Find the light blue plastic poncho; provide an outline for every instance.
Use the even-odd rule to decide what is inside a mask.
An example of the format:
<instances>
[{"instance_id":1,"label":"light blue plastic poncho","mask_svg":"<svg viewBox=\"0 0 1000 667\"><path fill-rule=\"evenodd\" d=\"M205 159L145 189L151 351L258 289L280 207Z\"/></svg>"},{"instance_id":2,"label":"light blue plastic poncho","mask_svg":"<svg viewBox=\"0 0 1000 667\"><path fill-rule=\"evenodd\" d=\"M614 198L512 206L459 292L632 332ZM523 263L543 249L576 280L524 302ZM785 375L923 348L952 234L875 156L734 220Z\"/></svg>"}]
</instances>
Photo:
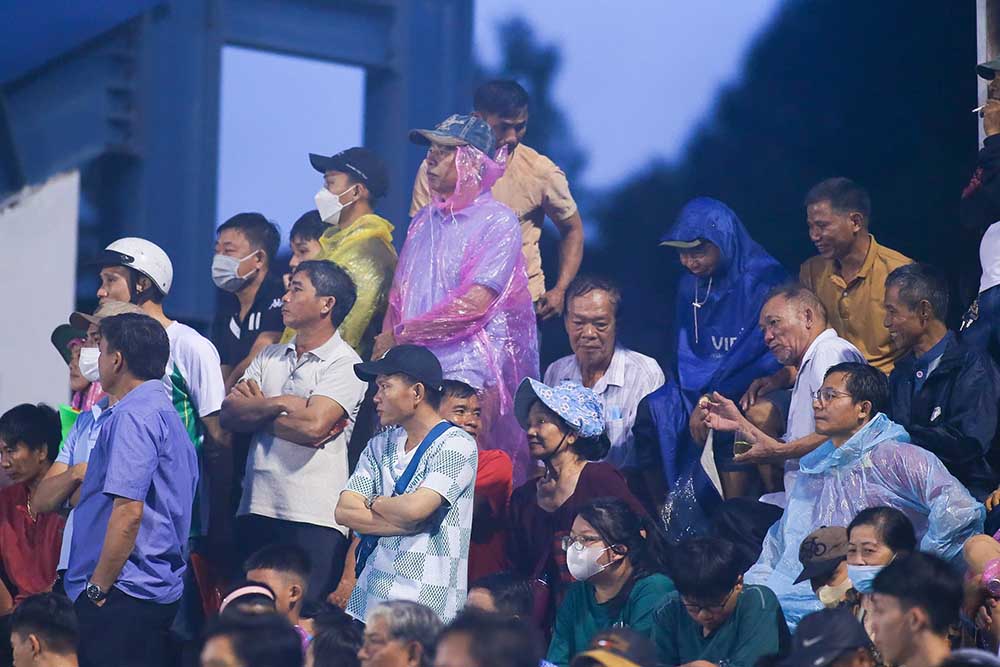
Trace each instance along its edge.
<instances>
[{"instance_id":1,"label":"light blue plastic poncho","mask_svg":"<svg viewBox=\"0 0 1000 667\"><path fill-rule=\"evenodd\" d=\"M746 583L767 585L778 597L789 625L796 625L804 615L822 608L808 581L793 585L802 568L797 556L801 542L811 532L821 526L847 526L859 511L872 506L887 505L901 510L913 523L921 550L938 555L950 561L960 560L963 543L971 536L982 532L986 509L949 472L935 455L912 444L906 430L880 413L838 449L829 441L800 460L800 474L787 500L787 506L781 520L772 526L764 540L761 557L744 576Z\"/></svg>"}]
</instances>

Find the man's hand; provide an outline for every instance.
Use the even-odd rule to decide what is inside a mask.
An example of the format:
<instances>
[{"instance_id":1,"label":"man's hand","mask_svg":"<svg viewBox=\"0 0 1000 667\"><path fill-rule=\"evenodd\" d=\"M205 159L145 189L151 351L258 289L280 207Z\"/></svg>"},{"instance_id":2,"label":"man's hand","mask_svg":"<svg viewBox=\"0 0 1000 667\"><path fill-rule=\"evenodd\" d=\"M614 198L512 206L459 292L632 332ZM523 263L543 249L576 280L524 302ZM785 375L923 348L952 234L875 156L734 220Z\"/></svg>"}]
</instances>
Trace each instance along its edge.
<instances>
[{"instance_id":1,"label":"man's hand","mask_svg":"<svg viewBox=\"0 0 1000 667\"><path fill-rule=\"evenodd\" d=\"M707 396L703 396L695 406L689 419L689 429L692 437L697 444L704 445L707 440L709 429L705 422L709 415L709 400Z\"/></svg>"},{"instance_id":2,"label":"man's hand","mask_svg":"<svg viewBox=\"0 0 1000 667\"><path fill-rule=\"evenodd\" d=\"M565 288L555 287L543 294L535 304L536 315L543 320L562 315L565 297Z\"/></svg>"},{"instance_id":3,"label":"man's hand","mask_svg":"<svg viewBox=\"0 0 1000 667\"><path fill-rule=\"evenodd\" d=\"M245 380L237 383L230 392L229 398L253 399L262 400L266 398L255 380Z\"/></svg>"},{"instance_id":4,"label":"man's hand","mask_svg":"<svg viewBox=\"0 0 1000 667\"><path fill-rule=\"evenodd\" d=\"M710 396L703 398L698 404L705 403L707 413L704 421L705 427L726 432L730 432L740 429L747 430L748 423L740 410L733 401L714 391Z\"/></svg>"},{"instance_id":5,"label":"man's hand","mask_svg":"<svg viewBox=\"0 0 1000 667\"><path fill-rule=\"evenodd\" d=\"M1000 504L1000 488L995 490L985 499L984 504L987 510L990 511L996 507Z\"/></svg>"},{"instance_id":6,"label":"man's hand","mask_svg":"<svg viewBox=\"0 0 1000 667\"><path fill-rule=\"evenodd\" d=\"M794 377L791 367L783 367L772 375L755 379L751 384L740 400L740 406L744 411L753 405L761 398L770 392L789 387L794 383Z\"/></svg>"},{"instance_id":7,"label":"man's hand","mask_svg":"<svg viewBox=\"0 0 1000 667\"><path fill-rule=\"evenodd\" d=\"M377 360L382 358L386 352L396 346L396 342L393 332L389 330L376 335L373 346L372 360Z\"/></svg>"},{"instance_id":8,"label":"man's hand","mask_svg":"<svg viewBox=\"0 0 1000 667\"><path fill-rule=\"evenodd\" d=\"M1000 133L1000 101L993 99L988 99L984 108L980 113L983 119L983 126L984 132L987 137Z\"/></svg>"}]
</instances>

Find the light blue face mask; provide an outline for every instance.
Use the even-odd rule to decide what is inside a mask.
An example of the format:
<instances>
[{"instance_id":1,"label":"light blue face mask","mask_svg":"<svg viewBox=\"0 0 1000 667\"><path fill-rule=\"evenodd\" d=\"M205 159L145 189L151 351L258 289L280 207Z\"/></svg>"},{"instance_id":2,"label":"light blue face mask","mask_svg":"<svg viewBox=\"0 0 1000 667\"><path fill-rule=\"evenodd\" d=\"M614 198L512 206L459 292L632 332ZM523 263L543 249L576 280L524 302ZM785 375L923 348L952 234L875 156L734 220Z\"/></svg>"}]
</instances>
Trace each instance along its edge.
<instances>
[{"instance_id":1,"label":"light blue face mask","mask_svg":"<svg viewBox=\"0 0 1000 667\"><path fill-rule=\"evenodd\" d=\"M848 576L857 592L864 594L869 594L873 593L873 579L884 569L885 565L852 565L848 564Z\"/></svg>"}]
</instances>

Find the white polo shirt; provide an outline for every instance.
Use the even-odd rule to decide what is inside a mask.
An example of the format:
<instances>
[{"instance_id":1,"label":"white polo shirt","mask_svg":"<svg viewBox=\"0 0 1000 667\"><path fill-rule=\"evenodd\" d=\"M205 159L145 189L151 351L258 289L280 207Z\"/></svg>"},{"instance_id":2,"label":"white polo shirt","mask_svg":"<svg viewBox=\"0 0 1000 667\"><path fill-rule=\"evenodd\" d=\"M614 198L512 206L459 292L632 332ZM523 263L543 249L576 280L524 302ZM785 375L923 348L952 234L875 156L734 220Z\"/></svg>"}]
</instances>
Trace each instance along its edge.
<instances>
[{"instance_id":1,"label":"white polo shirt","mask_svg":"<svg viewBox=\"0 0 1000 667\"><path fill-rule=\"evenodd\" d=\"M834 365L845 362L867 363L866 359L852 343L838 336L834 329L828 327L808 347L799 366L796 380L792 390L784 440L790 442L816 432L813 408L813 395L822 386L826 372Z\"/></svg>"},{"instance_id":2,"label":"white polo shirt","mask_svg":"<svg viewBox=\"0 0 1000 667\"><path fill-rule=\"evenodd\" d=\"M362 360L336 331L326 343L297 357L294 337L289 343L270 345L264 348L250 364L242 379L256 381L266 396L293 395L308 399L313 396L322 396L337 402L346 412L348 423L345 429L320 449L291 443L267 432L254 433L247 462L242 495L238 515L252 514L334 528L347 536L348 529L336 523L334 513L337 501L348 480L347 447L367 385L355 375L353 366Z\"/></svg>"}]
</instances>

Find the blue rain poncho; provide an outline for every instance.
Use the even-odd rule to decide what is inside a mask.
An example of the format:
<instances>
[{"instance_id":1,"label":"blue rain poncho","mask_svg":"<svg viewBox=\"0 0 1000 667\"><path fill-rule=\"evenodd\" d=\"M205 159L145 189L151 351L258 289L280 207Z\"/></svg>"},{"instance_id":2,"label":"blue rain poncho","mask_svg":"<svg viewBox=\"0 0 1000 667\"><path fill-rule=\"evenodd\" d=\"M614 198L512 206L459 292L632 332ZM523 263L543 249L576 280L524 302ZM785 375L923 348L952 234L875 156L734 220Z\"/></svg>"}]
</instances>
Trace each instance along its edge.
<instances>
[{"instance_id":1,"label":"blue rain poncho","mask_svg":"<svg viewBox=\"0 0 1000 667\"><path fill-rule=\"evenodd\" d=\"M665 480L671 491L662 515L668 530L675 540L700 531L706 526L706 517L722 500L700 464L702 447L691 439L687 425L693 406L703 394L715 391L737 401L754 379L775 373L781 366L767 348L758 324L759 314L769 290L789 278L783 267L752 239L734 212L722 202L701 196L684 205L674 224L661 238L661 242L708 240L720 248L720 264L711 277L698 277L685 270L678 283L674 318L676 362L672 376L663 387L645 399L653 427L656 431Z\"/></svg>"},{"instance_id":2,"label":"blue rain poncho","mask_svg":"<svg viewBox=\"0 0 1000 667\"><path fill-rule=\"evenodd\" d=\"M906 430L880 413L839 448L828 441L800 460L800 473L787 499L787 506L781 520L773 525L765 538L760 558L744 576L746 583L766 585L776 593L790 625L796 624L805 615L822 607L807 581L793 585L802 568L798 555L801 542L812 531L822 526L847 526L857 513L868 507L886 505L901 510L913 523L921 550L954 562L961 559L962 546L969 537L982 532L986 509L949 472L935 455L912 444Z\"/></svg>"}]
</instances>

